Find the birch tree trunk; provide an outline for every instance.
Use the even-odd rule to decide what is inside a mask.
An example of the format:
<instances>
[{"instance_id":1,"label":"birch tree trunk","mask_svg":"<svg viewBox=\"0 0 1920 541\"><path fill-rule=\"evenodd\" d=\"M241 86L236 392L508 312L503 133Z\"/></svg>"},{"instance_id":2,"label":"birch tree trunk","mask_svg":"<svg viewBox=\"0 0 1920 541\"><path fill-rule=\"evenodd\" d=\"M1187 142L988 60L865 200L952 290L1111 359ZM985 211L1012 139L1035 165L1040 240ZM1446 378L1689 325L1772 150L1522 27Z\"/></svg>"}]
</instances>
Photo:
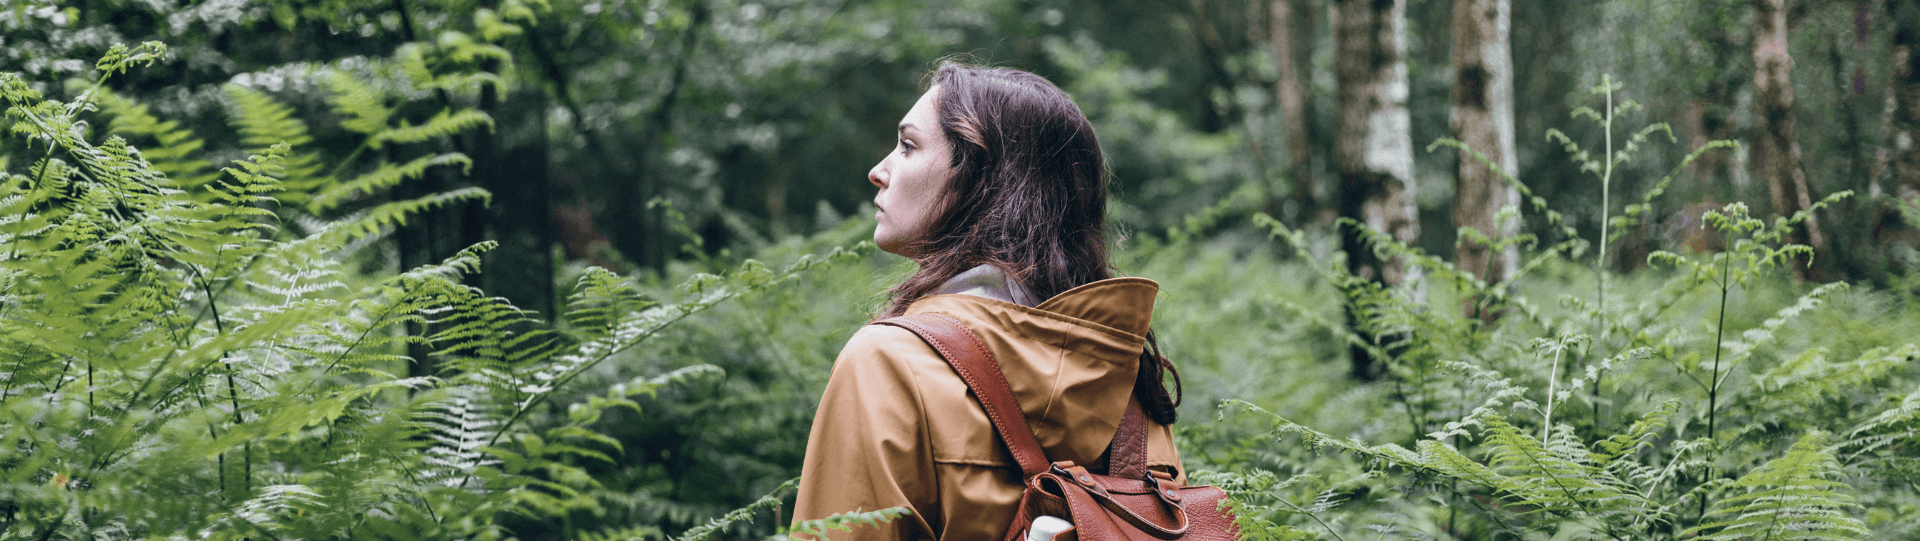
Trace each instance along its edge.
<instances>
[{"instance_id":1,"label":"birch tree trunk","mask_svg":"<svg viewBox=\"0 0 1920 541\"><path fill-rule=\"evenodd\" d=\"M1295 53L1292 30L1293 18L1292 2L1288 0L1269 0L1269 30L1266 35L1276 60L1277 76L1275 88L1278 103L1285 118L1286 142L1290 159L1288 175L1299 221L1304 222L1317 211L1319 197L1312 176L1311 136L1307 114L1310 95L1295 64Z\"/></svg>"},{"instance_id":2,"label":"birch tree trunk","mask_svg":"<svg viewBox=\"0 0 1920 541\"><path fill-rule=\"evenodd\" d=\"M1336 77L1338 85L1338 123L1335 148L1335 169L1339 175L1338 213L1402 242L1413 243L1418 235L1417 211L1413 196L1413 160L1408 101L1409 93L1408 68L1404 60L1405 0L1335 0L1329 13L1336 40ZM1409 279L1405 261L1379 258L1353 228L1342 228L1343 247L1351 274L1392 286ZM1357 350L1352 358L1354 375L1368 380L1373 376L1371 357Z\"/></svg>"},{"instance_id":3,"label":"birch tree trunk","mask_svg":"<svg viewBox=\"0 0 1920 541\"><path fill-rule=\"evenodd\" d=\"M1756 174L1767 182L1775 213L1787 217L1812 205L1806 174L1801 164L1801 151L1796 139L1795 118L1791 109L1795 98L1790 75L1788 0L1754 0L1755 12L1753 47L1755 70ZM1820 281L1826 274L1823 270L1833 258L1817 217L1810 217L1791 233L1790 241L1813 247L1818 268L1812 267L1803 259L1792 265L1797 277L1803 280Z\"/></svg>"},{"instance_id":4,"label":"birch tree trunk","mask_svg":"<svg viewBox=\"0 0 1920 541\"><path fill-rule=\"evenodd\" d=\"M1509 40L1511 12L1509 0L1455 0L1452 19L1455 78L1451 93L1451 124L1457 138L1482 154L1505 171L1517 175L1512 97L1513 77ZM1452 216L1455 226L1471 228L1492 239L1515 235L1518 231L1518 222L1497 223L1495 216L1505 205L1519 206L1519 193L1485 163L1462 151L1458 163L1457 187ZM1516 246L1494 251L1488 246L1463 238L1457 243L1456 260L1462 268L1491 284L1505 279L1517 272L1518 254Z\"/></svg>"}]
</instances>

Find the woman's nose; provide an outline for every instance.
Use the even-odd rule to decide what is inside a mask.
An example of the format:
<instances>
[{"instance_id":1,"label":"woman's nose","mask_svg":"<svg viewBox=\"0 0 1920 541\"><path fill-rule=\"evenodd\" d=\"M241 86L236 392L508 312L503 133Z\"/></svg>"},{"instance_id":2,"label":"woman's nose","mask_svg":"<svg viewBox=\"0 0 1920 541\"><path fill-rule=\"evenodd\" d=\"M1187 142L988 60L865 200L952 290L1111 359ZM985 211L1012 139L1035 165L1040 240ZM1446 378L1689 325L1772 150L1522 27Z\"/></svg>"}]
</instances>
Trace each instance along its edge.
<instances>
[{"instance_id":1,"label":"woman's nose","mask_svg":"<svg viewBox=\"0 0 1920 541\"><path fill-rule=\"evenodd\" d=\"M883 189L886 185L885 179L883 178L881 164L877 164L869 170L867 177L868 181L877 187L882 187Z\"/></svg>"}]
</instances>

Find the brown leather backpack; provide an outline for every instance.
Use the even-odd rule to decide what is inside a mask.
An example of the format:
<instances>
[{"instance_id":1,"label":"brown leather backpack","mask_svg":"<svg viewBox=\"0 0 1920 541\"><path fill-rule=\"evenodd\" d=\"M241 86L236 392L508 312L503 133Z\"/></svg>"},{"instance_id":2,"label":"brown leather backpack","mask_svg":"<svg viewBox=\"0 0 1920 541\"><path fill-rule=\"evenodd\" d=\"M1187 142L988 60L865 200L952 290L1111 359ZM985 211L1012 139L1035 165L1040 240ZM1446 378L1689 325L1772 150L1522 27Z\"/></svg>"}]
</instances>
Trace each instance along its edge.
<instances>
[{"instance_id":1,"label":"brown leather backpack","mask_svg":"<svg viewBox=\"0 0 1920 541\"><path fill-rule=\"evenodd\" d=\"M1070 461L1049 462L1033 435L1001 369L983 342L957 320L944 314L929 313L890 318L877 323L905 328L926 341L950 364L972 390L1020 468L1025 490L1004 541L1022 541L1032 520L1043 515L1068 519L1074 526L1053 536L1052 541L1234 541L1240 537L1231 512L1220 507L1226 495L1220 488L1209 486L1186 486L1175 483L1167 474L1146 468L1148 424L1137 403L1130 403L1108 448L1105 473L1095 473Z\"/></svg>"}]
</instances>

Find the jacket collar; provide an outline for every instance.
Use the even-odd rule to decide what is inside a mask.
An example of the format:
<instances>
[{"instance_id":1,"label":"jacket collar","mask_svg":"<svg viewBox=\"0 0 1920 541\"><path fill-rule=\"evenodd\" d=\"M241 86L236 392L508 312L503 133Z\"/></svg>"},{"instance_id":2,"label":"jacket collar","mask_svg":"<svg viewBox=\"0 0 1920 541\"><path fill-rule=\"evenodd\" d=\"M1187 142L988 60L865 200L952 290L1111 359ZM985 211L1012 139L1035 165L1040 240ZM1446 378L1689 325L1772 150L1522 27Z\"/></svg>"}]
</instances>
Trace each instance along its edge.
<instances>
[{"instance_id":1,"label":"jacket collar","mask_svg":"<svg viewBox=\"0 0 1920 541\"><path fill-rule=\"evenodd\" d=\"M937 312L960 318L977 333L990 334L1007 333L1111 362L1123 362L1137 358L1144 346L1158 285L1150 279L1127 277L1097 281L1077 287L1031 307L972 295L948 294L924 297L907 308L906 314Z\"/></svg>"},{"instance_id":2,"label":"jacket collar","mask_svg":"<svg viewBox=\"0 0 1920 541\"><path fill-rule=\"evenodd\" d=\"M1101 325L1126 333L1144 338L1151 324L1151 315L1158 289L1158 283L1145 278L1123 277L1092 282L1064 292L1037 305L1035 309Z\"/></svg>"}]
</instances>

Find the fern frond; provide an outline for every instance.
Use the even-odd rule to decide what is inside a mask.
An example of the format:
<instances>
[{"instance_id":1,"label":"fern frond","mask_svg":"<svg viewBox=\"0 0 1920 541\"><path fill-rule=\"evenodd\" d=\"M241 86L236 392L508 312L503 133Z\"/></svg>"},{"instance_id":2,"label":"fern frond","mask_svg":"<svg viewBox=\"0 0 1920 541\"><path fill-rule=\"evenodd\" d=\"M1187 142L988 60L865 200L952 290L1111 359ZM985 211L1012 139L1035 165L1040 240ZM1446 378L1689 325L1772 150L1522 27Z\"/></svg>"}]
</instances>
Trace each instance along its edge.
<instances>
[{"instance_id":1,"label":"fern frond","mask_svg":"<svg viewBox=\"0 0 1920 541\"><path fill-rule=\"evenodd\" d=\"M1873 416L1848 432L1847 439L1835 447L1852 451L1851 458L1899 445L1920 446L1920 391L1915 391L1905 397L1896 405Z\"/></svg>"},{"instance_id":2,"label":"fern frond","mask_svg":"<svg viewBox=\"0 0 1920 541\"><path fill-rule=\"evenodd\" d=\"M788 531L789 536L809 536L813 539L822 540L830 540L829 531L851 531L854 526L876 527L903 516L911 515L911 511L904 507L894 507L864 512L858 509L848 512L835 514L821 519L806 520L795 522ZM707 537L683 536L680 541L701 541ZM809 537L799 537L804 540Z\"/></svg>"},{"instance_id":3,"label":"fern frond","mask_svg":"<svg viewBox=\"0 0 1920 541\"><path fill-rule=\"evenodd\" d=\"M267 532L285 532L281 524L289 515L321 510L327 506L321 500L321 495L308 487L300 485L272 485L261 488L259 495L244 502L230 515L216 517L211 525L200 531L200 539L238 539L246 537L245 533L255 530Z\"/></svg>"},{"instance_id":4,"label":"fern frond","mask_svg":"<svg viewBox=\"0 0 1920 541\"><path fill-rule=\"evenodd\" d=\"M595 531L580 533L577 538L581 541L646 541L664 538L664 533L656 527L644 525L636 526L611 527Z\"/></svg>"},{"instance_id":5,"label":"fern frond","mask_svg":"<svg viewBox=\"0 0 1920 541\"><path fill-rule=\"evenodd\" d=\"M1640 507L1635 495L1625 490L1625 485L1597 466L1564 425L1553 431L1550 440L1543 442L1507 423L1496 414L1488 413L1484 421L1487 427L1486 437L1491 457L1489 468L1504 473L1507 482L1490 488L1513 494L1521 504L1546 508L1570 515L1585 515L1597 519L1607 519Z\"/></svg>"},{"instance_id":6,"label":"fern frond","mask_svg":"<svg viewBox=\"0 0 1920 541\"><path fill-rule=\"evenodd\" d=\"M589 340L605 337L614 330L614 326L622 315L640 312L657 304L641 295L630 281L608 270L598 267L588 267L581 275L567 301L567 310L563 317L583 339Z\"/></svg>"},{"instance_id":7,"label":"fern frond","mask_svg":"<svg viewBox=\"0 0 1920 541\"><path fill-rule=\"evenodd\" d=\"M1756 350L1771 342L1786 324L1815 309L1824 303L1826 297L1845 290L1850 286L1844 282L1835 282L1822 285L1803 295L1794 303L1778 310L1774 316L1764 321L1760 327L1746 330L1741 333L1741 339L1727 341L1728 363L1722 370L1728 372L1736 368L1752 357Z\"/></svg>"},{"instance_id":8,"label":"fern frond","mask_svg":"<svg viewBox=\"0 0 1920 541\"><path fill-rule=\"evenodd\" d=\"M467 201L479 201L485 204L491 202L491 194L482 188L467 187L413 199L386 203L329 223L322 229L314 233L315 242L319 245L337 249L353 241L378 235L388 228L405 224L408 218L425 211Z\"/></svg>"},{"instance_id":9,"label":"fern frond","mask_svg":"<svg viewBox=\"0 0 1920 541\"><path fill-rule=\"evenodd\" d=\"M1847 485L1830 479L1838 474L1838 465L1834 458L1823 450L1827 440L1826 434L1815 432L1802 437L1785 456L1768 462L1733 483L1732 488L1742 489L1742 493L1715 502L1708 514L1712 521L1687 530L1686 535L1700 534L1702 540L1780 539L1791 540L1864 539L1869 533L1864 523L1848 514L1848 510L1857 507L1848 496L1838 491Z\"/></svg>"},{"instance_id":10,"label":"fern frond","mask_svg":"<svg viewBox=\"0 0 1920 541\"><path fill-rule=\"evenodd\" d=\"M388 143L416 143L453 135L474 128L483 126L491 130L493 126L493 119L485 113L477 110L467 109L458 111L444 110L418 125L412 125L403 119L398 127L390 128L374 134L368 138L366 144L369 148L378 149Z\"/></svg>"},{"instance_id":11,"label":"fern frond","mask_svg":"<svg viewBox=\"0 0 1920 541\"><path fill-rule=\"evenodd\" d=\"M498 91L504 92L507 86L506 81L496 73L478 70L464 71L437 71L429 66L429 55L435 61L450 60L456 63L469 64L484 60L492 60L511 65L511 55L503 48L496 45L478 43L458 32L442 33L442 43L434 45L408 43L398 48L394 55L397 71L415 88L465 93L477 90L480 85L491 85Z\"/></svg>"},{"instance_id":12,"label":"fern frond","mask_svg":"<svg viewBox=\"0 0 1920 541\"><path fill-rule=\"evenodd\" d=\"M420 157L403 164L383 163L374 170L348 181L327 186L306 204L308 212L314 214L335 208L346 201L375 193L379 190L396 186L405 181L421 178L428 169L435 166L460 165L463 172L470 171L473 160L461 154L449 153Z\"/></svg>"},{"instance_id":13,"label":"fern frond","mask_svg":"<svg viewBox=\"0 0 1920 541\"><path fill-rule=\"evenodd\" d=\"M424 482L456 487L462 486L469 473L477 468L499 463L496 459L489 458L482 447L500 421L490 418L485 392L475 387L456 387L448 389L447 397L432 408L419 410L417 420L432 430L428 436L435 444L427 449L427 456L422 463L430 467L422 476Z\"/></svg>"},{"instance_id":14,"label":"fern frond","mask_svg":"<svg viewBox=\"0 0 1920 541\"><path fill-rule=\"evenodd\" d=\"M274 196L285 204L303 205L314 190L332 183L332 179L321 174L322 160L318 154L307 149L312 140L305 122L294 116L294 110L289 106L280 103L264 93L241 85L229 84L222 88L235 104L232 119L241 136L241 144L259 152L283 142L288 145L283 164L285 174L283 178L292 179Z\"/></svg>"},{"instance_id":15,"label":"fern frond","mask_svg":"<svg viewBox=\"0 0 1920 541\"><path fill-rule=\"evenodd\" d=\"M240 85L228 85L222 88L235 102L237 109L233 117L236 127L242 136L241 143L253 148L265 148L283 142L297 148L313 142L305 122L295 117L292 107L277 102L262 92Z\"/></svg>"},{"instance_id":16,"label":"fern frond","mask_svg":"<svg viewBox=\"0 0 1920 541\"><path fill-rule=\"evenodd\" d=\"M158 145L142 148L141 153L152 165L154 170L171 179L174 186L189 193L197 193L200 188L218 177L209 161L193 158L204 146L204 141L188 130L179 128L179 121L161 121L150 113L148 106L134 101L102 88L95 98L102 108L102 112L109 116L108 132L129 137L151 138Z\"/></svg>"},{"instance_id":17,"label":"fern frond","mask_svg":"<svg viewBox=\"0 0 1920 541\"><path fill-rule=\"evenodd\" d=\"M1803 415L1826 401L1841 400L1863 388L1868 388L1896 374L1915 358L1920 358L1920 345L1906 344L1897 348L1877 347L1862 353L1852 361L1836 362L1828 360L1829 351L1823 347L1812 348L1754 377L1751 384L1740 390L1739 401L1760 410L1780 415Z\"/></svg>"},{"instance_id":18,"label":"fern frond","mask_svg":"<svg viewBox=\"0 0 1920 541\"><path fill-rule=\"evenodd\" d=\"M332 71L327 79L331 91L327 100L333 105L334 111L347 117L341 121L341 127L361 134L370 135L386 129L394 112L392 108L388 107L380 93L356 77L343 71Z\"/></svg>"},{"instance_id":19,"label":"fern frond","mask_svg":"<svg viewBox=\"0 0 1920 541\"><path fill-rule=\"evenodd\" d=\"M788 480L750 504L731 511L722 516L710 520L705 524L689 529L673 541L705 541L717 532L722 531L730 524L744 520L751 523L754 514L761 510L780 505L786 494L798 486L799 478Z\"/></svg>"}]
</instances>

